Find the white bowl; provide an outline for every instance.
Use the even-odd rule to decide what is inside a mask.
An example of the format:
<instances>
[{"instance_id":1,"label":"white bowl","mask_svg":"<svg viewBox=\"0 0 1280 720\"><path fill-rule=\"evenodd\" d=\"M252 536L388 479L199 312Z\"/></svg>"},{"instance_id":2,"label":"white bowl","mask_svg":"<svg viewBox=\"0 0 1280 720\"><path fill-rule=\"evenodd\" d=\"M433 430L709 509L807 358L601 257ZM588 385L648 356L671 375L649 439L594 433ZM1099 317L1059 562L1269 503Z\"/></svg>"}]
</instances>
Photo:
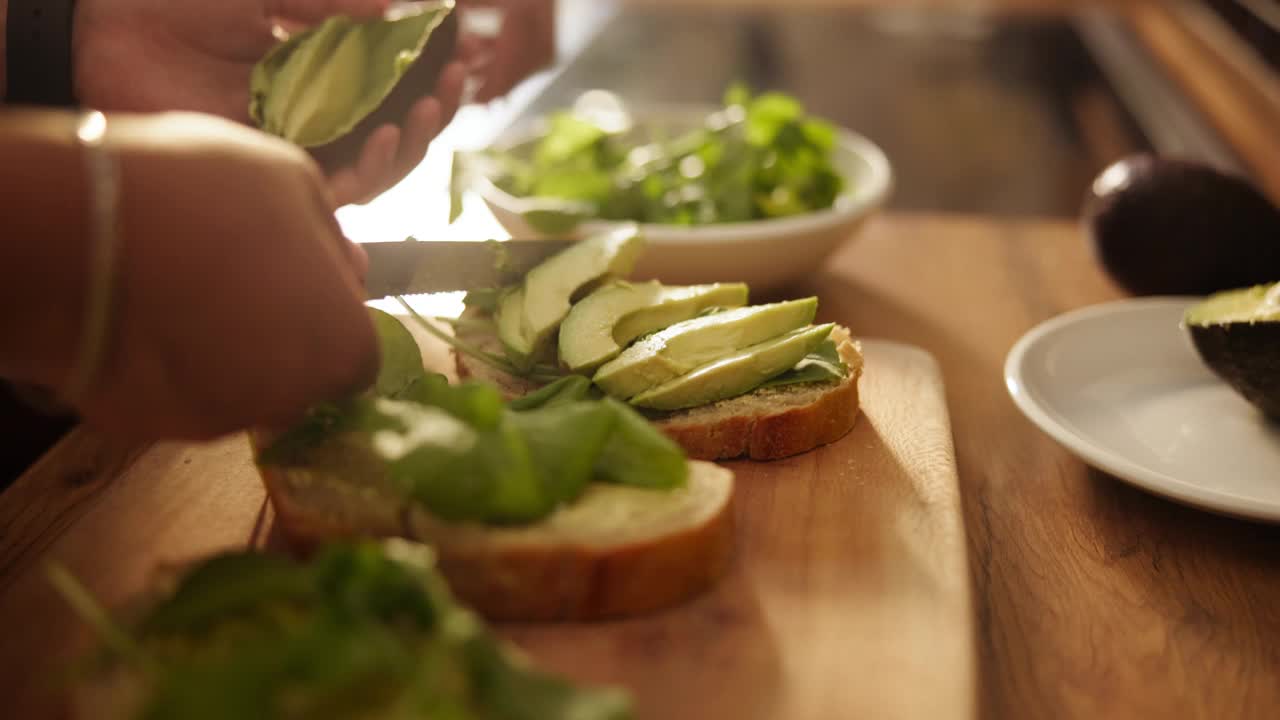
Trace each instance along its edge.
<instances>
[{"instance_id":1,"label":"white bowl","mask_svg":"<svg viewBox=\"0 0 1280 720\"><path fill-rule=\"evenodd\" d=\"M631 276L640 279L658 279L668 284L692 284L723 281L746 281L753 289L770 290L813 274L831 253L856 235L862 224L888 200L893 184L892 168L883 151L868 139L840 127L832 159L834 167L845 179L845 188L830 209L782 218L687 227L647 223L639 225L648 246ZM545 237L527 223L520 213L521 200L503 191L486 176L473 171L468 177L469 186L481 196L504 229L516 240ZM679 106L632 109L636 125L658 124L675 129L698 127L715 108ZM499 147L514 147L538 137L544 126L542 118L505 133ZM571 235L578 237L616 225L608 221L586 221L577 226Z\"/></svg>"}]
</instances>

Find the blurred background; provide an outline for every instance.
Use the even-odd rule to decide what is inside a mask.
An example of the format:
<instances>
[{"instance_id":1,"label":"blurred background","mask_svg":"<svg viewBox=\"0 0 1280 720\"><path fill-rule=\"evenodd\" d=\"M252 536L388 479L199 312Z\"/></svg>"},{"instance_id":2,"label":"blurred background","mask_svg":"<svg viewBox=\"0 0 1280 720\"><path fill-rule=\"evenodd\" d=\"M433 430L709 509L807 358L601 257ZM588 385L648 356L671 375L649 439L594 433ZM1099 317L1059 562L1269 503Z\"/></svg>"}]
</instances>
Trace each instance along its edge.
<instances>
[{"instance_id":1,"label":"blurred background","mask_svg":"<svg viewBox=\"0 0 1280 720\"><path fill-rule=\"evenodd\" d=\"M813 113L863 134L886 150L897 178L889 210L1064 217L1076 216L1089 183L1105 165L1128 153L1146 151L1187 157L1251 177L1274 197L1280 196L1280 9L1276 0L918 0L632 0L558 0L559 62L498 103L466 109L433 147L432 157L413 177L369 206L348 208L339 215L349 233L360 240L389 240L406 231L440 237L504 236L501 229L471 200L464 223L444 229L449 154L453 148L482 148L509 126L568 104L585 89L608 88L632 103L715 103L731 81L793 94Z\"/></svg>"},{"instance_id":2,"label":"blurred background","mask_svg":"<svg viewBox=\"0 0 1280 720\"><path fill-rule=\"evenodd\" d=\"M808 0L557 0L558 57L554 66L526 80L507 97L484 106L466 106L433 145L426 161L399 185L367 205L345 207L338 214L345 231L358 242L398 240L410 235L434 239L482 239L508 236L478 197L467 195L459 222L448 224L450 161L455 149L480 149L500 137L505 129L568 104L586 89L608 88L632 103L718 103L727 85L739 80L758 90L779 90L797 97L811 113L863 134L886 151L896 178L887 211L1075 219L1092 180L1108 163L1133 152L1148 152L1192 158L1250 178L1275 201L1280 201L1280 8L1278 0ZM13 442L0 449L0 487L24 468L68 426L65 420L33 417L0 389L0 418Z\"/></svg>"}]
</instances>

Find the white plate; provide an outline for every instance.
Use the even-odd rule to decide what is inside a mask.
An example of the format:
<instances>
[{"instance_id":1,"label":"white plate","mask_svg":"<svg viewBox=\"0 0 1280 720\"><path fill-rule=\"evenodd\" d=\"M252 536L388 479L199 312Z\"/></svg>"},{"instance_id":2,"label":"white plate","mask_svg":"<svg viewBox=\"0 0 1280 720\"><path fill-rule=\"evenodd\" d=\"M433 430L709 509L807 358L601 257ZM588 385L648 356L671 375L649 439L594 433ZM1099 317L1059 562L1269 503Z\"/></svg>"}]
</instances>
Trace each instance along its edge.
<instances>
[{"instance_id":1,"label":"white plate","mask_svg":"<svg viewBox=\"0 0 1280 720\"><path fill-rule=\"evenodd\" d=\"M1195 298L1154 298L1108 303L1061 315L1034 328L1016 343L1006 360L1005 383L1017 406L1039 427L1086 462L1134 485L1183 503L1226 514L1262 520L1280 521L1280 426L1270 422L1204 366L1180 324L1182 315Z\"/></svg>"}]
</instances>

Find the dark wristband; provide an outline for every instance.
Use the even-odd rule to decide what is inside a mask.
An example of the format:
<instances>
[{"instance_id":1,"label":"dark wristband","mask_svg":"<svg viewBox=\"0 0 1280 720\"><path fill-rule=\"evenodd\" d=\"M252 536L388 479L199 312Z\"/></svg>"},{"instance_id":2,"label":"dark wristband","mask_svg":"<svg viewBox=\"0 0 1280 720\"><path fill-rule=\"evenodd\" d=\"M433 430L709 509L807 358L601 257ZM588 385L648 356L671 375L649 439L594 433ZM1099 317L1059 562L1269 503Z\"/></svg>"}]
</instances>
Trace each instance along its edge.
<instances>
[{"instance_id":1,"label":"dark wristband","mask_svg":"<svg viewBox=\"0 0 1280 720\"><path fill-rule=\"evenodd\" d=\"M7 83L6 102L67 107L76 105L72 75L71 39L75 0L8 0L6 39L6 65Z\"/></svg>"}]
</instances>

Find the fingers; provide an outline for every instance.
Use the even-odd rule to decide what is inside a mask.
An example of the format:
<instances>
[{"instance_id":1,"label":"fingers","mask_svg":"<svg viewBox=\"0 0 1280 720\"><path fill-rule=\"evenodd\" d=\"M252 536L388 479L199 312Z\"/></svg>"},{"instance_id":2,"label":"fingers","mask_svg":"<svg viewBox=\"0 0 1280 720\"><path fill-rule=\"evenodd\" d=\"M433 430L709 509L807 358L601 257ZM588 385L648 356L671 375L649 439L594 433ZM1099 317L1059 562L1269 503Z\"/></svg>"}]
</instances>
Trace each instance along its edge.
<instances>
[{"instance_id":1,"label":"fingers","mask_svg":"<svg viewBox=\"0 0 1280 720\"><path fill-rule=\"evenodd\" d=\"M403 177L413 170L423 159L431 141L439 132L441 127L441 104L436 98L427 97L415 104L406 119L397 156L395 173L399 177Z\"/></svg>"},{"instance_id":2,"label":"fingers","mask_svg":"<svg viewBox=\"0 0 1280 720\"><path fill-rule=\"evenodd\" d=\"M359 244L348 240L348 247L349 259L359 281L363 285L368 273L369 265L369 257L367 251Z\"/></svg>"},{"instance_id":3,"label":"fingers","mask_svg":"<svg viewBox=\"0 0 1280 720\"><path fill-rule=\"evenodd\" d=\"M437 82L433 95L440 104L441 110L440 115L439 128L442 129L451 122L459 107L463 90L466 83L468 68L461 62L451 62L442 71Z\"/></svg>"},{"instance_id":4,"label":"fingers","mask_svg":"<svg viewBox=\"0 0 1280 720\"><path fill-rule=\"evenodd\" d=\"M358 176L354 167L341 170L333 174L329 179L330 194L333 200L334 209L347 205L357 203L362 195Z\"/></svg>"},{"instance_id":5,"label":"fingers","mask_svg":"<svg viewBox=\"0 0 1280 720\"><path fill-rule=\"evenodd\" d=\"M330 189L337 206L364 203L383 190L389 184L387 179L393 177L401 133L400 129L392 125L384 125L373 132L366 143L355 166L336 172L330 179Z\"/></svg>"},{"instance_id":6,"label":"fingers","mask_svg":"<svg viewBox=\"0 0 1280 720\"><path fill-rule=\"evenodd\" d=\"M371 136L355 168L358 176L362 191L359 202L366 202L387 188L393 181L395 167L402 131L397 126L387 125L375 131Z\"/></svg>"},{"instance_id":7,"label":"fingers","mask_svg":"<svg viewBox=\"0 0 1280 720\"><path fill-rule=\"evenodd\" d=\"M491 40L475 35L464 34L459 36L455 49L455 56L457 60L463 63L469 68L479 67L484 61L485 57L491 50Z\"/></svg>"},{"instance_id":8,"label":"fingers","mask_svg":"<svg viewBox=\"0 0 1280 720\"><path fill-rule=\"evenodd\" d=\"M524 79L554 62L556 45L554 18L554 3L544 0L526 0L522 2L509 2L504 5L505 18L496 37L478 45L485 50L477 53L475 47L468 45L468 55L462 56L473 66L473 70L482 82L476 94L476 101L487 102L509 92Z\"/></svg>"},{"instance_id":9,"label":"fingers","mask_svg":"<svg viewBox=\"0 0 1280 720\"><path fill-rule=\"evenodd\" d=\"M390 5L390 0L265 0L266 13L268 17L276 17L304 23L315 23L336 15L342 15L358 18L370 18L382 16Z\"/></svg>"}]
</instances>

